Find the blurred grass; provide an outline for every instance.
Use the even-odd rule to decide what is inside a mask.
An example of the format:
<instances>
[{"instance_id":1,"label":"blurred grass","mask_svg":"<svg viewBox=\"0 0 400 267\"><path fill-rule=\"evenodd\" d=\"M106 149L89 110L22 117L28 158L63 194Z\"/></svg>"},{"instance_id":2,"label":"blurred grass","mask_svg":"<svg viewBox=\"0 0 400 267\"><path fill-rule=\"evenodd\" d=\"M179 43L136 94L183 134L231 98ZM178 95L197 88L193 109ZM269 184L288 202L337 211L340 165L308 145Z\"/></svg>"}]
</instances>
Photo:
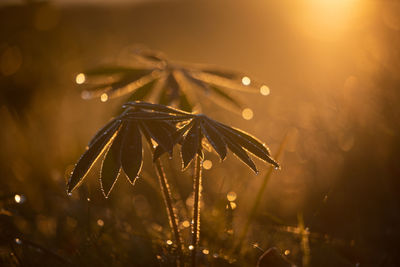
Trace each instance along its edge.
<instances>
[{"instance_id":1,"label":"blurred grass","mask_svg":"<svg viewBox=\"0 0 400 267\"><path fill-rule=\"evenodd\" d=\"M286 132L290 129L292 138L288 143L281 161L283 169L272 176L239 256L229 254L246 220L254 195L261 184L266 168L257 177L241 166L233 156L220 165L216 155L206 153L206 158L213 161L213 168L204 171L201 248L210 251L199 258L204 266L254 266L262 251L277 246L295 264L302 266L304 241L302 234L307 227L309 232L310 266L395 266L399 264L398 247L400 213L398 192L400 170L398 166L400 95L398 17L390 13L399 6L391 2L375 3L365 12L354 17L354 23L347 26L332 39L322 40L302 31L295 10L287 9L288 1L264 4L253 2L210 2L200 3L171 2L112 7L90 6L15 5L0 7L0 122L3 128L0 135L0 265L19 266L89 265L110 266L128 265L141 266L169 265L172 261L168 239L172 240L156 179L151 167L151 159L145 159L145 172L133 188L127 181L120 181L108 201L102 197L96 171L87 177L88 182L71 197L66 196L65 179L92 135L113 113L120 102L115 100L104 103L82 100L74 83L75 75L83 69L107 62L125 62L132 44L142 43L165 52L173 59L213 64L254 73L271 88L271 96L239 95L254 111L254 118L248 122L203 100L205 114L245 130L268 142L274 154ZM181 174L179 161L175 158L170 164L165 160L181 222L190 221L191 169ZM227 193L237 192L236 209L227 209ZM191 230L182 223L182 230L188 243ZM15 203L15 194L25 197L24 203ZM303 214L302 224L297 220L299 212Z\"/></svg>"}]
</instances>

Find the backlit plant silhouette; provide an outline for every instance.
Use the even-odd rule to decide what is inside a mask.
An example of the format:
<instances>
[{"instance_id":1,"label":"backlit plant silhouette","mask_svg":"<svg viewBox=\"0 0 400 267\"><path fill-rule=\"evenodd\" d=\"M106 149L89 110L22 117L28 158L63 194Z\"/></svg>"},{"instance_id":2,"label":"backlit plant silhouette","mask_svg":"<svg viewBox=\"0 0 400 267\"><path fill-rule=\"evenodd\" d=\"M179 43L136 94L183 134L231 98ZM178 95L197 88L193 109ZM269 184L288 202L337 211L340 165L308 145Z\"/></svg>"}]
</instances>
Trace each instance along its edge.
<instances>
[{"instance_id":1,"label":"backlit plant silhouette","mask_svg":"<svg viewBox=\"0 0 400 267\"><path fill-rule=\"evenodd\" d=\"M192 266L196 266L196 253L199 239L200 223L201 174L203 154L203 141L207 140L220 157L221 161L225 159L228 149L250 168L257 173L257 169L248 152L270 164L278 168L278 163L271 158L269 151L258 139L240 130L213 120L202 114L193 114L162 105L143 102L129 102L124 105L125 110L121 115L111 121L94 136L87 149L76 165L68 182L68 189L69 193L80 184L98 158L106 151L102 164L100 179L104 195L108 196L119 175L121 168L133 184L141 170L143 159L142 139L141 132L147 139L151 147L153 139L158 145L153 152L153 160L159 163L159 157L167 151L171 156L174 145L181 144L182 169L185 169L195 159L194 177L194 201L192 235L192 242L190 248L192 252ZM176 239L179 250L181 245L175 216L171 210L172 221L170 223L177 237ZM158 170L159 177L165 177L162 170Z\"/></svg>"},{"instance_id":2,"label":"backlit plant silhouette","mask_svg":"<svg viewBox=\"0 0 400 267\"><path fill-rule=\"evenodd\" d=\"M246 92L258 92L259 87L266 91L267 87L247 77L242 73L220 69L208 66L174 62L170 60L163 54L144 49L136 51L135 55L137 59L135 62L137 66L133 67L121 66L104 66L85 71L77 76L77 82L83 85L85 89L82 93L83 99L89 99L99 97L104 102L111 98L127 95L128 97L127 101L146 100L166 105L171 105L186 111L192 111L194 107L198 105L197 99L199 95L204 95L209 97L209 99L226 108L229 107L241 109L243 105L239 100L231 96L229 92L231 90Z\"/></svg>"}]
</instances>

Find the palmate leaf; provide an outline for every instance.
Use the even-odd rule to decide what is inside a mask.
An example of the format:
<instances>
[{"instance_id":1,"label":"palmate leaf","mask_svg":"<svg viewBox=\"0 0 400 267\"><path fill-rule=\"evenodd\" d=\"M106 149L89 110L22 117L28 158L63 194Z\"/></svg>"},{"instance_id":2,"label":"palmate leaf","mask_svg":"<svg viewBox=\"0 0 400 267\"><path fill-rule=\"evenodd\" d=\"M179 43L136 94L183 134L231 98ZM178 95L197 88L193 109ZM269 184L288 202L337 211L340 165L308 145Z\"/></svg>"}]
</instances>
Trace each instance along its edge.
<instances>
[{"instance_id":1,"label":"palmate leaf","mask_svg":"<svg viewBox=\"0 0 400 267\"><path fill-rule=\"evenodd\" d=\"M159 104L175 106L183 110L191 112L195 106L196 98L199 94L203 94L224 108L242 109L242 103L236 98L230 95L230 91L234 90L245 92L258 92L259 84L253 81L250 85L243 85L241 79L245 75L238 72L216 68L211 66L198 65L181 63L169 60L160 53L155 52L148 49L140 49L136 53L135 67L115 66L109 66L101 67L90 70L84 72L87 78L86 84L90 85L92 80L99 81L103 78L103 84L96 83L92 88L87 88L82 95L86 99L101 97L105 92L109 98L130 94L132 100L143 100L154 97ZM157 80L157 86L151 86L147 89L143 88L144 85ZM181 81L182 76L184 81Z\"/></svg>"},{"instance_id":2,"label":"palmate leaf","mask_svg":"<svg viewBox=\"0 0 400 267\"><path fill-rule=\"evenodd\" d=\"M274 160L270 157L270 153L268 148L263 145L261 141L254 137L238 129L233 128L217 122L216 128L223 134L223 136L228 138L259 158L275 166L275 168L279 168L279 164Z\"/></svg>"},{"instance_id":3,"label":"palmate leaf","mask_svg":"<svg viewBox=\"0 0 400 267\"><path fill-rule=\"evenodd\" d=\"M201 126L203 134L207 139L211 145L215 150L218 154L222 162L225 159L227 152L226 144L222 138L221 139L221 135L215 127L205 119L201 122Z\"/></svg>"},{"instance_id":4,"label":"palmate leaf","mask_svg":"<svg viewBox=\"0 0 400 267\"><path fill-rule=\"evenodd\" d=\"M95 68L84 71L83 72L85 76L89 78L92 77L106 76L121 75L121 74L126 75L130 74L131 75L139 76L139 77L149 73L149 70L151 73L151 70L147 69L143 69L133 68L121 66L103 66L101 67Z\"/></svg>"},{"instance_id":5,"label":"palmate leaf","mask_svg":"<svg viewBox=\"0 0 400 267\"><path fill-rule=\"evenodd\" d=\"M193 126L194 121L191 121L182 127L176 130L172 135L173 145L175 145L182 142L184 134ZM153 161L156 161L160 156L166 152L168 151L166 150L165 150L163 146L158 145L155 150L153 154Z\"/></svg>"},{"instance_id":6,"label":"palmate leaf","mask_svg":"<svg viewBox=\"0 0 400 267\"><path fill-rule=\"evenodd\" d=\"M150 94L154 86L157 81L157 79L156 79L152 81L135 90L129 97L127 100L127 102L129 102L144 99Z\"/></svg>"},{"instance_id":7,"label":"palmate leaf","mask_svg":"<svg viewBox=\"0 0 400 267\"><path fill-rule=\"evenodd\" d=\"M221 105L218 100L214 99L214 97L219 98L221 98L226 104L226 102L237 108L241 109L242 105L239 100L235 99L222 89L214 85L211 85L205 82L191 76L190 72L185 71L187 72L183 72L184 76L189 84L192 84L192 86L199 88L203 91L205 95L209 95L211 92L215 95L210 95L211 100Z\"/></svg>"},{"instance_id":8,"label":"palmate leaf","mask_svg":"<svg viewBox=\"0 0 400 267\"><path fill-rule=\"evenodd\" d=\"M196 154L199 150L201 142L201 139L200 126L198 121L195 121L189 131L188 129L186 136L182 142L181 152L182 162L183 169L187 169L186 168L193 159Z\"/></svg>"},{"instance_id":9,"label":"palmate leaf","mask_svg":"<svg viewBox=\"0 0 400 267\"><path fill-rule=\"evenodd\" d=\"M121 163L122 167L130 182L134 184L142 167L143 161L142 162L143 156L142 140L141 136L138 123L133 121L127 123L126 129L124 132L124 137L122 141L121 159Z\"/></svg>"},{"instance_id":10,"label":"palmate leaf","mask_svg":"<svg viewBox=\"0 0 400 267\"><path fill-rule=\"evenodd\" d=\"M139 101L135 101L133 102L129 102L124 104L123 107L131 107L143 109L151 111L154 111L163 113L167 113L183 115L191 115L193 114L184 111L173 108L168 106Z\"/></svg>"},{"instance_id":11,"label":"palmate leaf","mask_svg":"<svg viewBox=\"0 0 400 267\"><path fill-rule=\"evenodd\" d=\"M242 149L240 145L237 144L229 138L224 137L224 140L231 151L241 160L248 166L256 173L258 173L258 171L254 163L248 155L245 150Z\"/></svg>"},{"instance_id":12,"label":"palmate leaf","mask_svg":"<svg viewBox=\"0 0 400 267\"><path fill-rule=\"evenodd\" d=\"M152 121L144 121L140 123L142 130L142 131L146 132L146 134L159 144L166 151L172 156L173 144L174 146L172 135L175 131L175 126L174 126L167 122L162 121L158 122Z\"/></svg>"},{"instance_id":13,"label":"palmate leaf","mask_svg":"<svg viewBox=\"0 0 400 267\"><path fill-rule=\"evenodd\" d=\"M93 165L112 139L118 129L119 125L117 124L101 134L91 145L81 157L77 163L68 182L67 188L67 192L70 193L81 183Z\"/></svg>"},{"instance_id":14,"label":"palmate leaf","mask_svg":"<svg viewBox=\"0 0 400 267\"><path fill-rule=\"evenodd\" d=\"M203 147L202 142L203 136L209 142L222 161L225 159L228 149L255 172L257 173L258 171L252 159L249 157L248 152L270 164L274 165L277 168L279 168L279 164L271 158L267 147L262 144L261 141L247 133L235 128L223 124L213 120L204 115L200 114L201 115L193 115L189 123L178 129L175 134L174 141L174 145L181 142L181 154L183 169L187 167L196 155L202 156ZM156 159L162 155L166 150L159 145L154 152L154 159Z\"/></svg>"},{"instance_id":15,"label":"palmate leaf","mask_svg":"<svg viewBox=\"0 0 400 267\"><path fill-rule=\"evenodd\" d=\"M109 148L104 157L101 168L100 178L101 190L107 199L113 187L117 180L120 173L121 167L121 154L122 142L124 135L124 131L125 125L121 125L121 128Z\"/></svg>"},{"instance_id":16,"label":"palmate leaf","mask_svg":"<svg viewBox=\"0 0 400 267\"><path fill-rule=\"evenodd\" d=\"M88 145L88 147L92 146L93 142L94 143L103 135L109 130L116 128L118 128L121 123L121 121L119 121L116 119L112 119L112 120L108 122L105 126L100 129L90 141Z\"/></svg>"},{"instance_id":17,"label":"palmate leaf","mask_svg":"<svg viewBox=\"0 0 400 267\"><path fill-rule=\"evenodd\" d=\"M122 169L132 184L134 183L141 170L143 163L142 133L149 137L150 145L152 145L152 139L165 151L172 153L173 144L181 137L175 134L178 132L174 123L187 120L193 117L191 114L170 108L152 104L139 102L132 102L124 106L125 110L122 114L109 122L99 131L95 135L90 142L87 150L82 156L76 165L72 173L68 183L68 194L80 184L93 165L104 151L106 151L101 167L100 182L104 196L108 197L114 185L121 170Z\"/></svg>"}]
</instances>

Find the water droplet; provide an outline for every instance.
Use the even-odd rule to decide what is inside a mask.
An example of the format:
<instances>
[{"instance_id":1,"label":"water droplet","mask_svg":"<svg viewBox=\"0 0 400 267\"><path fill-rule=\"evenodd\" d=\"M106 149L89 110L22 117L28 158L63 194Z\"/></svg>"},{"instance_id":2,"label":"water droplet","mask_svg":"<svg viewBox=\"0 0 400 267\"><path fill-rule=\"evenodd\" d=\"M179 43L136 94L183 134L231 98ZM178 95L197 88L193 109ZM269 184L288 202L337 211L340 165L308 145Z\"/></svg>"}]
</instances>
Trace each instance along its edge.
<instances>
[{"instance_id":1,"label":"water droplet","mask_svg":"<svg viewBox=\"0 0 400 267\"><path fill-rule=\"evenodd\" d=\"M68 194L68 196L72 196L72 193L70 192L66 194Z\"/></svg>"},{"instance_id":2,"label":"water droplet","mask_svg":"<svg viewBox=\"0 0 400 267\"><path fill-rule=\"evenodd\" d=\"M97 220L97 225L101 227L105 226L104 225L104 221L100 219Z\"/></svg>"},{"instance_id":3,"label":"water droplet","mask_svg":"<svg viewBox=\"0 0 400 267\"><path fill-rule=\"evenodd\" d=\"M25 196L23 195L16 194L14 197L14 201L19 204L23 203L25 200Z\"/></svg>"},{"instance_id":4,"label":"water droplet","mask_svg":"<svg viewBox=\"0 0 400 267\"><path fill-rule=\"evenodd\" d=\"M170 240L168 240L166 241L167 245L172 245L174 243Z\"/></svg>"},{"instance_id":5,"label":"water droplet","mask_svg":"<svg viewBox=\"0 0 400 267\"><path fill-rule=\"evenodd\" d=\"M286 255L286 256L290 254L290 249L289 251L288 249L284 251L284 255Z\"/></svg>"},{"instance_id":6,"label":"water droplet","mask_svg":"<svg viewBox=\"0 0 400 267\"><path fill-rule=\"evenodd\" d=\"M279 170L281 168L277 166L274 167L275 170Z\"/></svg>"},{"instance_id":7,"label":"water droplet","mask_svg":"<svg viewBox=\"0 0 400 267\"><path fill-rule=\"evenodd\" d=\"M89 202L92 200L88 197L87 200Z\"/></svg>"},{"instance_id":8,"label":"water droplet","mask_svg":"<svg viewBox=\"0 0 400 267\"><path fill-rule=\"evenodd\" d=\"M192 245L190 245L188 246L189 250L193 250L194 248L194 246Z\"/></svg>"},{"instance_id":9,"label":"water droplet","mask_svg":"<svg viewBox=\"0 0 400 267\"><path fill-rule=\"evenodd\" d=\"M214 258L218 258L219 257L218 253L214 253L213 256Z\"/></svg>"},{"instance_id":10,"label":"water droplet","mask_svg":"<svg viewBox=\"0 0 400 267\"><path fill-rule=\"evenodd\" d=\"M19 245L22 244L22 240L18 238L15 238L15 243Z\"/></svg>"},{"instance_id":11,"label":"water droplet","mask_svg":"<svg viewBox=\"0 0 400 267\"><path fill-rule=\"evenodd\" d=\"M203 249L202 252L203 254L208 255L209 254L209 250L207 249Z\"/></svg>"},{"instance_id":12,"label":"water droplet","mask_svg":"<svg viewBox=\"0 0 400 267\"><path fill-rule=\"evenodd\" d=\"M251 79L249 77L245 76L242 78L242 84L246 86L250 85L251 83Z\"/></svg>"},{"instance_id":13,"label":"water droplet","mask_svg":"<svg viewBox=\"0 0 400 267\"><path fill-rule=\"evenodd\" d=\"M190 225L189 221L186 220L182 222L182 226L186 228L190 227Z\"/></svg>"}]
</instances>

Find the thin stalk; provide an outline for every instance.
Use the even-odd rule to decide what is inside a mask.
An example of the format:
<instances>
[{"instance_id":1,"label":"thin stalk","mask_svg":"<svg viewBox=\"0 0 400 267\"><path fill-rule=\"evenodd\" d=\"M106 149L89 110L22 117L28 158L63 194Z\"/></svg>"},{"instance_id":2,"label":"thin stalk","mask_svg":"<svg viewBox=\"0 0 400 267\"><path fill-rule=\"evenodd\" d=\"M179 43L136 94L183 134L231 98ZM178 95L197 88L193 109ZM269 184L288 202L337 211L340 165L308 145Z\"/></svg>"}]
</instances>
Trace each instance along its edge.
<instances>
[{"instance_id":1,"label":"thin stalk","mask_svg":"<svg viewBox=\"0 0 400 267\"><path fill-rule=\"evenodd\" d=\"M161 161L158 158L155 163L156 167L157 175L158 176L161 189L163 197L167 210L169 221L170 226L173 232L177 248L177 253L178 257L177 261L177 265L180 266L184 263L182 261L183 249L183 245L178 226L178 222L177 217L173 208L172 202L172 198L168 182L165 175Z\"/></svg>"},{"instance_id":2,"label":"thin stalk","mask_svg":"<svg viewBox=\"0 0 400 267\"><path fill-rule=\"evenodd\" d=\"M200 232L200 209L201 195L202 173L202 159L196 154L195 164L194 175L194 184L193 188L194 196L193 213L192 236L192 248L191 246L192 267L196 267L196 255L199 242Z\"/></svg>"},{"instance_id":3,"label":"thin stalk","mask_svg":"<svg viewBox=\"0 0 400 267\"><path fill-rule=\"evenodd\" d=\"M274 170L274 166L270 166L258 191L254 202L249 214L247 218L247 220L239 237L238 242L235 249L235 252L240 252L242 245L247 234L250 226L253 220L261 201L263 195L267 184L271 177ZM277 160L279 159L281 155L288 140L288 134L287 134L281 143L279 148L274 158Z\"/></svg>"}]
</instances>

